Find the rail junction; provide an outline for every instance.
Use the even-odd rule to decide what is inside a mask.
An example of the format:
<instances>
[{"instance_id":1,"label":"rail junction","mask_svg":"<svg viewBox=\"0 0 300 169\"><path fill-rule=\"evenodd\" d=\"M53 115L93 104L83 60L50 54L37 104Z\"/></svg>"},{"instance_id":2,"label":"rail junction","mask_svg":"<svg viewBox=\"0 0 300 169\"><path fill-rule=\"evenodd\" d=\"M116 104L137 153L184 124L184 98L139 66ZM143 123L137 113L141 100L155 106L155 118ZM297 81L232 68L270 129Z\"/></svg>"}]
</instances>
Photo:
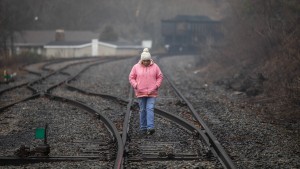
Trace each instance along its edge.
<instances>
[{"instance_id":1,"label":"rail junction","mask_svg":"<svg viewBox=\"0 0 300 169\"><path fill-rule=\"evenodd\" d=\"M156 132L153 136L141 135L138 131L138 105L133 95L133 91L128 82L128 74L132 65L137 62L137 58L127 58L118 57L114 58L85 58L57 60L24 66L23 70L28 72L29 77L18 83L0 88L0 117L2 121L1 127L8 127L1 132L0 166L21 165L34 165L41 162L48 165L67 165L60 163L77 162L84 167L98 166L110 168L145 168L153 166L163 167L174 166L190 167L195 166L206 168L236 168L234 164L222 146L195 110L192 105L176 87L167 74L163 70L165 79L161 88L155 111ZM160 56L153 59L159 64L159 59L166 56ZM37 130L42 128L42 136L38 136Z\"/></svg>"}]
</instances>

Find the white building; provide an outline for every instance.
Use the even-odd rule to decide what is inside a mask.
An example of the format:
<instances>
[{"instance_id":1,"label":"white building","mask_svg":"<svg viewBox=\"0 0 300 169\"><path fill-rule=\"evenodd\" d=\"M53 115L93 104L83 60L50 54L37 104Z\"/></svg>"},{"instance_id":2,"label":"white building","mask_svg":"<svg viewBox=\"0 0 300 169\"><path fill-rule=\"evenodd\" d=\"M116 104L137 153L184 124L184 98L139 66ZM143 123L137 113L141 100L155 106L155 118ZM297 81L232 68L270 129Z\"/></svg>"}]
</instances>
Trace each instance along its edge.
<instances>
[{"instance_id":1,"label":"white building","mask_svg":"<svg viewBox=\"0 0 300 169\"><path fill-rule=\"evenodd\" d=\"M99 34L87 31L71 31L57 30L55 31L25 31L21 34L18 34L16 40L14 44L17 54L28 51L43 55L49 58L56 58L63 57L61 58L72 57L97 56L132 56L139 55L144 47L149 47L149 42L146 43L144 42L140 44L134 44L126 42L104 42L98 41ZM142 45L146 44L147 46Z\"/></svg>"}]
</instances>

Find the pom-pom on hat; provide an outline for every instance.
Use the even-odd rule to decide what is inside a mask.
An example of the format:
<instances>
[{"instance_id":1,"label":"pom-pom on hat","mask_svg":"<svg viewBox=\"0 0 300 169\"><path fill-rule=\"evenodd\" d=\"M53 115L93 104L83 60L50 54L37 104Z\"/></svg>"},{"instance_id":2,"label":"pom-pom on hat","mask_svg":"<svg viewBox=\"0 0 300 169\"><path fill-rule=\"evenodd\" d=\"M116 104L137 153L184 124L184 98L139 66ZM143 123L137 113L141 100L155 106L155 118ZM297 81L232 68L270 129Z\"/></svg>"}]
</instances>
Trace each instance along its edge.
<instances>
[{"instance_id":1,"label":"pom-pom on hat","mask_svg":"<svg viewBox=\"0 0 300 169\"><path fill-rule=\"evenodd\" d=\"M150 60L151 58L151 56L149 52L148 48L144 48L144 49L141 55L141 60Z\"/></svg>"}]
</instances>

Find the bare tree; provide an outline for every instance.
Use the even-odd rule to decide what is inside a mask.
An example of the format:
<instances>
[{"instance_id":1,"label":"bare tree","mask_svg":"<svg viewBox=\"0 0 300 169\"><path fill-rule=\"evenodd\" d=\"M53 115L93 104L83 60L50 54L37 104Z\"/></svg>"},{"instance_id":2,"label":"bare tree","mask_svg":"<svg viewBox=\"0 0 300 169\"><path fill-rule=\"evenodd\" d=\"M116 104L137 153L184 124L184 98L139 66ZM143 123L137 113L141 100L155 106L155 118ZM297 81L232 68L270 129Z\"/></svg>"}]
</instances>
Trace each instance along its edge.
<instances>
[{"instance_id":1,"label":"bare tree","mask_svg":"<svg viewBox=\"0 0 300 169\"><path fill-rule=\"evenodd\" d=\"M27 26L29 22L28 19L32 18L30 12L25 12L25 13L21 10L21 6L26 9L28 7L28 3L27 3L23 1L22 2L15 0L1 0L0 3L0 43L1 41L0 48L0 56L4 56L5 57L9 56L9 52L11 52L13 56L14 54L14 45L13 47L15 37L14 37L16 32L20 32L22 30Z\"/></svg>"},{"instance_id":2,"label":"bare tree","mask_svg":"<svg viewBox=\"0 0 300 169\"><path fill-rule=\"evenodd\" d=\"M300 48L299 50L300 34L300 13L299 2L296 0L283 1L285 0L270 0L260 1L246 0L242 1L236 0L228 0L231 5L233 13L232 17L227 22L227 39L228 45L223 49L223 53L227 54L224 58L223 54L223 60L233 60L235 64L234 66L246 68L249 74L260 73L269 78L264 84L265 90L265 94L272 95L285 95L288 89L289 84L299 77L300 70L299 66L300 62L299 58Z\"/></svg>"}]
</instances>

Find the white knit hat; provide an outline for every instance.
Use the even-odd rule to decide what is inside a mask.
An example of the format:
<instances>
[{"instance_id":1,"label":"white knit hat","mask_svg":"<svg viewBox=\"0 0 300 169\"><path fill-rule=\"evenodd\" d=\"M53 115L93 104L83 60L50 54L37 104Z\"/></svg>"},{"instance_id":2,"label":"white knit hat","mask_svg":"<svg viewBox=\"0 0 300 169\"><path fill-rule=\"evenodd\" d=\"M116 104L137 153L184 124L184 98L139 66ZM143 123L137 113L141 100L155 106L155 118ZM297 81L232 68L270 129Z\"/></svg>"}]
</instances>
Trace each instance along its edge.
<instances>
[{"instance_id":1,"label":"white knit hat","mask_svg":"<svg viewBox=\"0 0 300 169\"><path fill-rule=\"evenodd\" d=\"M144 49L141 55L141 60L150 60L151 58L151 56L149 52L148 48L144 48Z\"/></svg>"}]
</instances>

